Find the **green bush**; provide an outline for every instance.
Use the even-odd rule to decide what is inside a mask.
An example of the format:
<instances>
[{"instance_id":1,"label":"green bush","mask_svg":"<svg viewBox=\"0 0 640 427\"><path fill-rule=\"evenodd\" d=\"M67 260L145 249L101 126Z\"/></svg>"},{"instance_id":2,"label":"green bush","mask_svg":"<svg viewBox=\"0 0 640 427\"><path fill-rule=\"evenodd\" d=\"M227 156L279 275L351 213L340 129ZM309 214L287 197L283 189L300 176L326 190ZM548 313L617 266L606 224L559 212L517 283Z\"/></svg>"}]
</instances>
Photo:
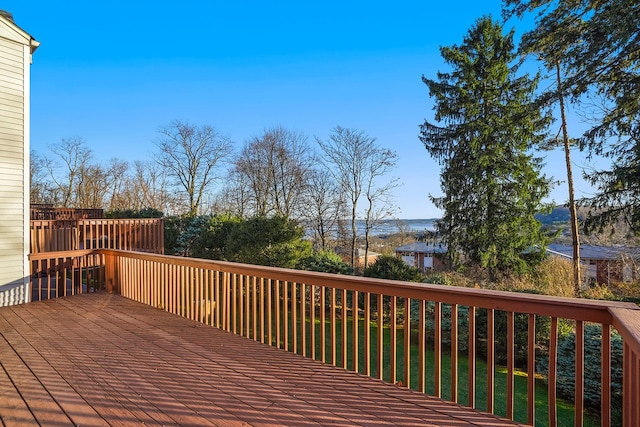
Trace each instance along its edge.
<instances>
[{"instance_id":1,"label":"green bush","mask_svg":"<svg viewBox=\"0 0 640 427\"><path fill-rule=\"evenodd\" d=\"M198 241L205 230L206 225L209 220L210 216L171 216L164 219L164 232L165 254L170 255L189 256L198 256L193 253L198 251Z\"/></svg>"},{"instance_id":2,"label":"green bush","mask_svg":"<svg viewBox=\"0 0 640 427\"><path fill-rule=\"evenodd\" d=\"M136 210L132 209L114 210L105 212L105 218L115 219L134 218L161 218L165 215L160 210L153 208L142 208L144 209Z\"/></svg>"},{"instance_id":3,"label":"green bush","mask_svg":"<svg viewBox=\"0 0 640 427\"><path fill-rule=\"evenodd\" d=\"M602 329L600 325L592 324L585 324L584 331L584 397L585 407L597 412L600 410L601 394L601 351ZM574 401L575 382L575 355L576 351L575 338L575 331L559 336L558 341L557 391L558 396L572 402ZM612 420L614 425L621 425L623 371L622 370L623 344L621 336L613 330L611 336L611 356ZM548 375L548 354L540 359L537 368L538 372Z\"/></svg>"},{"instance_id":4,"label":"green bush","mask_svg":"<svg viewBox=\"0 0 640 427\"><path fill-rule=\"evenodd\" d=\"M366 277L415 282L424 282L424 275L418 268L410 266L400 259L394 256L388 255L380 255L375 262L364 269L363 275Z\"/></svg>"},{"instance_id":5,"label":"green bush","mask_svg":"<svg viewBox=\"0 0 640 427\"><path fill-rule=\"evenodd\" d=\"M304 270L328 273L349 275L353 273L351 266L344 262L340 256L334 252L330 251L321 251L314 253L310 256L301 259L296 268Z\"/></svg>"}]
</instances>

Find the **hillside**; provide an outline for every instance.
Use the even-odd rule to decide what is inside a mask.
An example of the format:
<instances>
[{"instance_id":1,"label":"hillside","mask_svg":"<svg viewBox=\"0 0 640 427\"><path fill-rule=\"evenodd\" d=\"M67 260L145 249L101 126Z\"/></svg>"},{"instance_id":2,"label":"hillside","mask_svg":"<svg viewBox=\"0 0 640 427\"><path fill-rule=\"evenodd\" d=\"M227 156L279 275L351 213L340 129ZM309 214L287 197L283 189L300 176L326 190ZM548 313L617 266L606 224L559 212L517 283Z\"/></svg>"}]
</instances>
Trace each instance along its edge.
<instances>
[{"instance_id":1,"label":"hillside","mask_svg":"<svg viewBox=\"0 0 640 427\"><path fill-rule=\"evenodd\" d=\"M638 246L640 243L638 237L630 235L630 231L628 225L621 220L601 232L593 232L587 235L581 227L580 232L581 242L586 244L601 245L617 245ZM537 214L536 219L541 222L544 227L553 232L559 232L558 237L553 241L557 243L571 243L570 213L568 207L564 206L557 206L549 214ZM584 207L578 207L578 217L580 222L589 215L590 208Z\"/></svg>"}]
</instances>

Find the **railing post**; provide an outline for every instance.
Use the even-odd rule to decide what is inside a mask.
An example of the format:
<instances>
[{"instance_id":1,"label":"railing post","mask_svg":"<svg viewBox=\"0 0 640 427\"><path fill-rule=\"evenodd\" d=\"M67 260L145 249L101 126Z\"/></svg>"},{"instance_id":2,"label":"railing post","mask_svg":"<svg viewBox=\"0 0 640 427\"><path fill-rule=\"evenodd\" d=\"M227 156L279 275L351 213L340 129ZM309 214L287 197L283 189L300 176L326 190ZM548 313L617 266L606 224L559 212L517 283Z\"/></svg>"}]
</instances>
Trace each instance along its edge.
<instances>
[{"instance_id":1,"label":"railing post","mask_svg":"<svg viewBox=\"0 0 640 427\"><path fill-rule=\"evenodd\" d=\"M110 293L120 294L119 284L117 270L116 256L108 254L103 254L104 258L105 268L105 286L106 290Z\"/></svg>"}]
</instances>

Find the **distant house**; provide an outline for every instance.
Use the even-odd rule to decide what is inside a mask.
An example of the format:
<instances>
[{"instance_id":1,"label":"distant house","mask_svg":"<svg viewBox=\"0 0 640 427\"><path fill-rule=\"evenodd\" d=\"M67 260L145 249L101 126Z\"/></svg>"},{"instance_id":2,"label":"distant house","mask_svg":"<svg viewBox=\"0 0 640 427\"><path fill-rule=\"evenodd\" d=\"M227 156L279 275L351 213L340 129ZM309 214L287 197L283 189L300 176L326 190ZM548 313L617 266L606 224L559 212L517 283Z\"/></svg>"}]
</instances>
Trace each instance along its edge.
<instances>
[{"instance_id":1,"label":"distant house","mask_svg":"<svg viewBox=\"0 0 640 427\"><path fill-rule=\"evenodd\" d=\"M30 67L32 55L39 45L35 39L15 24L10 13L0 11L0 181L2 186L0 193L0 306L22 303L28 301L29 265L28 261L29 245L29 176L30 88Z\"/></svg>"},{"instance_id":2,"label":"distant house","mask_svg":"<svg viewBox=\"0 0 640 427\"><path fill-rule=\"evenodd\" d=\"M422 242L416 242L406 245L400 246L395 249L396 256L401 259L407 264L419 268L422 272L435 271L442 271L446 269L447 265L445 261L445 255L447 251L446 245L440 243L434 244Z\"/></svg>"},{"instance_id":3,"label":"distant house","mask_svg":"<svg viewBox=\"0 0 640 427\"><path fill-rule=\"evenodd\" d=\"M612 282L630 282L640 279L640 248L619 246L604 246L580 245L580 256L583 267L583 275L586 281L594 281L600 284L609 284ZM557 244L549 244L546 251L550 254L571 260L573 259L573 249L571 245Z\"/></svg>"}]
</instances>

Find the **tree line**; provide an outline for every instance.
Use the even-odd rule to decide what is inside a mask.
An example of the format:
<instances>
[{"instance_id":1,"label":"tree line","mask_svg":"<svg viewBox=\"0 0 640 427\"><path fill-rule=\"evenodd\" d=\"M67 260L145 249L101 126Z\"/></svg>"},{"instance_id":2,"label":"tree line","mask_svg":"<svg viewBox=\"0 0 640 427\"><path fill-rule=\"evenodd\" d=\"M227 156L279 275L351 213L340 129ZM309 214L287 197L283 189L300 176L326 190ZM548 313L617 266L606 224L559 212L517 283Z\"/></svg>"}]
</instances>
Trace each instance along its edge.
<instances>
[{"instance_id":1,"label":"tree line","mask_svg":"<svg viewBox=\"0 0 640 427\"><path fill-rule=\"evenodd\" d=\"M47 153L31 152L31 202L78 208L103 208L109 211L136 211L148 209L178 217L194 218L200 215L226 215L245 219L274 217L297 221L310 231L315 250L324 252L342 244L348 249L352 267L356 263L357 237L356 220L364 220L367 251L370 233L382 220L392 217L395 212L392 190L397 186L397 180L389 176L398 160L396 153L379 145L375 139L361 130L338 127L333 129L326 140L316 137L312 141L304 134L281 127L273 127L246 141L238 148L229 138L211 125L198 125L176 120L160 128L151 160L130 162L114 158L105 163L96 162L87 142L80 137L66 138L50 146Z\"/></svg>"},{"instance_id":2,"label":"tree line","mask_svg":"<svg viewBox=\"0 0 640 427\"><path fill-rule=\"evenodd\" d=\"M556 2L551 0L504 0L502 22L489 16L478 19L459 44L440 48L447 70L422 79L434 101L434 114L419 125L419 139L441 166L442 195L431 199L444 212L438 228L453 267L475 266L484 269L492 281L503 275L531 273L545 256L545 247L555 235L543 230L534 215L550 207L544 203L555 183L542 172L545 150L562 146L565 154L574 251L574 288L577 295L582 284L579 259L580 234L623 221L635 235L640 231L640 137L640 29L640 5L625 0ZM238 146L214 127L174 121L160 129L151 161L128 162L116 159L102 164L93 161L91 152L84 140L74 136L51 146L49 154L32 153L32 202L72 207L103 207L110 210L151 208L170 214L194 218L199 214L229 215L240 218L282 218L304 224L311 234L315 251L329 250L339 245L348 249L352 268L355 264L358 241L356 219L365 223L365 251L369 251L369 235L378 222L395 214L391 195L398 182L388 176L396 165L397 155L361 130L335 127L326 138L310 137L282 127L272 127ZM612 161L610 167L584 173L594 187L594 196L575 200L570 155L574 147ZM508 21L532 17L536 24L516 43L514 29L505 33L504 26ZM582 134L571 136L565 110L568 103L589 125ZM577 205L593 207L578 229ZM523 72L522 65L534 62L539 70L534 74Z\"/></svg>"}]
</instances>

